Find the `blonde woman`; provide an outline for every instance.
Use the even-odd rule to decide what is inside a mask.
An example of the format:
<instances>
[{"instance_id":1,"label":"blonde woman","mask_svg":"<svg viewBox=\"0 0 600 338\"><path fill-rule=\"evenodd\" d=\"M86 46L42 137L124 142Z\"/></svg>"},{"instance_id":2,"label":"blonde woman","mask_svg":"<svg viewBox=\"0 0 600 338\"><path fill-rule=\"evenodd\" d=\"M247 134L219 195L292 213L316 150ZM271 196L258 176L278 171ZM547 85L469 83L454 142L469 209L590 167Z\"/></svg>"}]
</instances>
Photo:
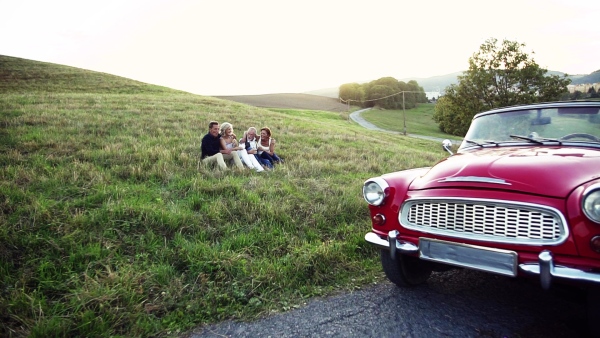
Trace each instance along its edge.
<instances>
[{"instance_id":1,"label":"blonde woman","mask_svg":"<svg viewBox=\"0 0 600 338\"><path fill-rule=\"evenodd\" d=\"M233 130L232 123L224 122L221 126L222 143L224 143L224 147L232 150L232 153L236 153L241 160L251 169L255 169L258 173L264 170L258 163L255 164L249 156L245 147L239 144L236 136Z\"/></svg>"}]
</instances>

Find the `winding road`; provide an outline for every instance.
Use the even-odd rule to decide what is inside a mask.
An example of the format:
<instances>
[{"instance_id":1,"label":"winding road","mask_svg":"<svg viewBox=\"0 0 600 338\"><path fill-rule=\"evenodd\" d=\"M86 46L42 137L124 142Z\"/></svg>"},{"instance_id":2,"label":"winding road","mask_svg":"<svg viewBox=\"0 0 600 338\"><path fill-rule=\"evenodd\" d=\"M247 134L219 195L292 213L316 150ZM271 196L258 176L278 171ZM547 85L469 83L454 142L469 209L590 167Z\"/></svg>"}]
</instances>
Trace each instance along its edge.
<instances>
[{"instance_id":1,"label":"winding road","mask_svg":"<svg viewBox=\"0 0 600 338\"><path fill-rule=\"evenodd\" d=\"M370 110L372 108L366 108L354 112L350 114L350 118L357 123L363 127L368 129L397 134L403 134L400 132L383 129L369 122L362 117L362 112ZM417 138L430 140L437 141L440 143L445 139L433 137L421 135L411 134L407 134L407 136ZM459 142L461 141L451 140L452 143L457 145L461 143Z\"/></svg>"}]
</instances>

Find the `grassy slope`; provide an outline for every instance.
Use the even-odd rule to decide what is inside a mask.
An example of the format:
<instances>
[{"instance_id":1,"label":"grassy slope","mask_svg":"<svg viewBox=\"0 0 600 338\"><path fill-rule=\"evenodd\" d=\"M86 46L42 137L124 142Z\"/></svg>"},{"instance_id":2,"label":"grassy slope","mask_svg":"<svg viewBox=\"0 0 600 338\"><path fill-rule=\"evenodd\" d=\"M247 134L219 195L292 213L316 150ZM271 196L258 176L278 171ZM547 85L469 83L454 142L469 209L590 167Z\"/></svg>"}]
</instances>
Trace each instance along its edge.
<instances>
[{"instance_id":1,"label":"grassy slope","mask_svg":"<svg viewBox=\"0 0 600 338\"><path fill-rule=\"evenodd\" d=\"M375 251L364 243L363 235L370 227L368 212L360 191L366 178L387 172L432 164L445 156L438 145L427 141L368 131L347 121L347 114L322 111L273 111L144 84L123 78L63 66L0 56L0 336L156 336L177 334L195 326L231 318L249 319L270 312L288 309L308 297L361 286L382 276ZM199 163L199 144L210 120L232 122L239 136L248 126L270 126L278 143L277 152L287 160L272 173L216 171Z\"/></svg>"},{"instance_id":2,"label":"grassy slope","mask_svg":"<svg viewBox=\"0 0 600 338\"><path fill-rule=\"evenodd\" d=\"M319 110L323 110L335 112L346 112L350 109L354 109L356 107L349 107L345 104L341 103L338 99L334 98L315 95L295 93L289 93L287 94L276 94L254 95L230 96L219 96L216 98L238 102L258 107L288 109Z\"/></svg>"},{"instance_id":3,"label":"grassy slope","mask_svg":"<svg viewBox=\"0 0 600 338\"><path fill-rule=\"evenodd\" d=\"M441 132L437 124L433 119L435 104L426 103L428 104L420 104L417 108L411 109L405 111L401 110L387 110L373 109L362 113L363 118L377 126L384 129L400 132L404 132L404 121L406 121L406 130L408 134L425 135L440 138L444 138L456 140L460 140L463 138Z\"/></svg>"}]
</instances>

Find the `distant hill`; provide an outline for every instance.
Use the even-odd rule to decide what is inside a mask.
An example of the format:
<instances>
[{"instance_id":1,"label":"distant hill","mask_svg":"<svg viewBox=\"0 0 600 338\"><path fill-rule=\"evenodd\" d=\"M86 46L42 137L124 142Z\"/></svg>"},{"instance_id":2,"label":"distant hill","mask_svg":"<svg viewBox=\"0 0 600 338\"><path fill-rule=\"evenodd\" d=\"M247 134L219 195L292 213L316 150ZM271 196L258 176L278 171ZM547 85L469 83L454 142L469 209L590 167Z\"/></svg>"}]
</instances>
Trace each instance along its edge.
<instances>
[{"instance_id":1,"label":"distant hill","mask_svg":"<svg viewBox=\"0 0 600 338\"><path fill-rule=\"evenodd\" d=\"M426 78L403 78L398 81L408 82L414 80L423 88L425 92L443 92L445 88L452 84L458 83L458 76L462 75L463 71L443 75Z\"/></svg>"},{"instance_id":2,"label":"distant hill","mask_svg":"<svg viewBox=\"0 0 600 338\"><path fill-rule=\"evenodd\" d=\"M182 92L169 88L145 83L114 75L82 69L74 67L8 56L0 55L0 93L20 93L43 92L70 93L138 93L142 92L169 93Z\"/></svg>"},{"instance_id":3,"label":"distant hill","mask_svg":"<svg viewBox=\"0 0 600 338\"><path fill-rule=\"evenodd\" d=\"M599 83L600 81L600 69L596 71L587 75L576 77L578 78L572 78L572 84L576 84Z\"/></svg>"},{"instance_id":4,"label":"distant hill","mask_svg":"<svg viewBox=\"0 0 600 338\"><path fill-rule=\"evenodd\" d=\"M302 94L314 95L328 97L338 99L339 87L330 87L332 88L327 88L321 89L305 92Z\"/></svg>"}]
</instances>

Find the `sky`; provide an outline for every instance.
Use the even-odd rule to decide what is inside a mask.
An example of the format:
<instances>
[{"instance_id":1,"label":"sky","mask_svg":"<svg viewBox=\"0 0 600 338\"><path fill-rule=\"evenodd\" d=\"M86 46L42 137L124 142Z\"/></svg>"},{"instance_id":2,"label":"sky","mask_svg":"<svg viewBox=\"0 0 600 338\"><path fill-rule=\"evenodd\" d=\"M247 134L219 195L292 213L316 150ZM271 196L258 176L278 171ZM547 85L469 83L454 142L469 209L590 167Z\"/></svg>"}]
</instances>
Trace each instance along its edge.
<instances>
[{"instance_id":1,"label":"sky","mask_svg":"<svg viewBox=\"0 0 600 338\"><path fill-rule=\"evenodd\" d=\"M570 74L588 74L600 68L600 1L594 0L451 0L342 0L57 0L0 0L0 54L98 71L207 96L283 93L298 93L340 86L345 83L369 81L388 76L398 79L425 78L462 71L468 69L468 60L488 38L525 43L524 51L530 54L541 67Z\"/></svg>"}]
</instances>

